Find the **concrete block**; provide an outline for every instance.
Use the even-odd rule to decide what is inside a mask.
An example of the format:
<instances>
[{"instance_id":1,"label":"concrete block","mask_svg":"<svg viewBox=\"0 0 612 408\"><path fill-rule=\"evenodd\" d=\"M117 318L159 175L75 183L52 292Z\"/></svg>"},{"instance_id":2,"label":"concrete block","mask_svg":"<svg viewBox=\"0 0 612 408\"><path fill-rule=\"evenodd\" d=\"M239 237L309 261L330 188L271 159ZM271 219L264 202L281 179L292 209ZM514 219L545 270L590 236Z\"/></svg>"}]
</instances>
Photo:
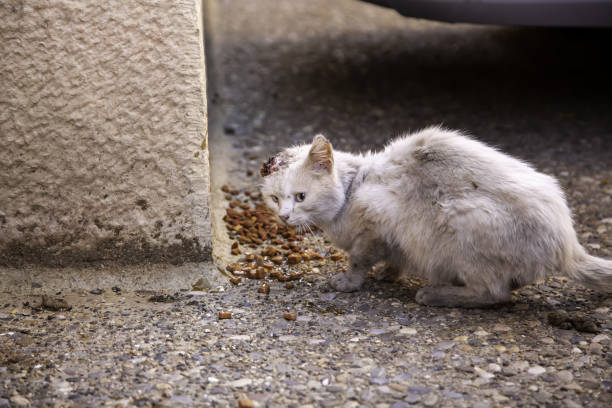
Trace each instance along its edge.
<instances>
[{"instance_id":1,"label":"concrete block","mask_svg":"<svg viewBox=\"0 0 612 408\"><path fill-rule=\"evenodd\" d=\"M204 59L200 0L125 1L121 0L5 0L0 3L0 228L0 266L12 267L30 264L53 267L98 264L196 263L211 260L211 241Z\"/></svg>"}]
</instances>

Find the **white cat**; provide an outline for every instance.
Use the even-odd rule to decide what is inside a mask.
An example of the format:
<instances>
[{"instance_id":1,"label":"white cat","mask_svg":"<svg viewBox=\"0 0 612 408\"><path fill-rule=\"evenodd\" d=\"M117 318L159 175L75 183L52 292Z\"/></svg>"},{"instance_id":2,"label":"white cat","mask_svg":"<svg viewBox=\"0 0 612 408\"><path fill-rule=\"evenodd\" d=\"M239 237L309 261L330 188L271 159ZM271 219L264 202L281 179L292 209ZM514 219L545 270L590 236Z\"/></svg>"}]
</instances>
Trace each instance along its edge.
<instances>
[{"instance_id":1,"label":"white cat","mask_svg":"<svg viewBox=\"0 0 612 408\"><path fill-rule=\"evenodd\" d=\"M369 270L382 260L390 272L397 271L424 277L432 284L417 291L416 301L424 305L478 307L509 301L512 290L554 274L566 275L591 288L606 292L612 292L612 262L589 255L578 242L563 194L556 180L535 170L527 164L457 132L434 127L394 140L382 152L357 155L333 150L329 141L320 134L315 137L312 144L286 149L263 165L261 171L264 180L262 191L267 204L289 225L317 225L338 246L350 254L350 269L332 277L330 285L337 290L347 292L359 289Z\"/></svg>"}]
</instances>

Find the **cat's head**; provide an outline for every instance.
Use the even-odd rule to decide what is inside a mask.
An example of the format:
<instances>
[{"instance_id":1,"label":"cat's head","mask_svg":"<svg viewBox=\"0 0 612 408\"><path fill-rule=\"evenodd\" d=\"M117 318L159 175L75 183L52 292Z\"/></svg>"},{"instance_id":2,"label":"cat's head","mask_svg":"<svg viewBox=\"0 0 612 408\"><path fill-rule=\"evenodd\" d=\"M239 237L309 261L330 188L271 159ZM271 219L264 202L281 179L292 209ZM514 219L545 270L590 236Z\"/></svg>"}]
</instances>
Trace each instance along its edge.
<instances>
[{"instance_id":1,"label":"cat's head","mask_svg":"<svg viewBox=\"0 0 612 408\"><path fill-rule=\"evenodd\" d=\"M317 225L325 224L333 219L344 203L344 192L336 172L332 144L323 135L316 135L311 144L294 147L285 150L270 159L262 165L260 173L264 180L262 188L263 197L267 206L273 210L281 220L291 225Z\"/></svg>"}]
</instances>

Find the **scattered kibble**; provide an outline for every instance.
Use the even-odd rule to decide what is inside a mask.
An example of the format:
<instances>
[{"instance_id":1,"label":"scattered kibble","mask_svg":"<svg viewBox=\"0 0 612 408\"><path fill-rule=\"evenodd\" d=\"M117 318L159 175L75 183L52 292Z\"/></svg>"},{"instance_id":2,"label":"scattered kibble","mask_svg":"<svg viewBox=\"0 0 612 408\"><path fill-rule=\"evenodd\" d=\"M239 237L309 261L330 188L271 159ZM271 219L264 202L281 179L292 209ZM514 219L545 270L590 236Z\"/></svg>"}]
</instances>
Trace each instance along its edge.
<instances>
[{"instance_id":1,"label":"scattered kibble","mask_svg":"<svg viewBox=\"0 0 612 408\"><path fill-rule=\"evenodd\" d=\"M248 190L238 190L224 185L221 189L227 193L226 197L229 201L224 218L228 232L232 241L230 252L235 256L244 256L238 261L225 266L227 270L235 277L245 277L251 279L259 279L272 278L283 282L300 279L304 273L288 272L285 265L296 265L313 260L322 260L323 256L311 250L305 250L302 245L303 238L291 227L277 222L273 214L262 201L261 193ZM247 248L253 248L252 252Z\"/></svg>"},{"instance_id":2,"label":"scattered kibble","mask_svg":"<svg viewBox=\"0 0 612 408\"><path fill-rule=\"evenodd\" d=\"M219 311L218 315L219 319L230 319L232 318L232 314L231 311L223 310L224 311Z\"/></svg>"},{"instance_id":3,"label":"scattered kibble","mask_svg":"<svg viewBox=\"0 0 612 408\"><path fill-rule=\"evenodd\" d=\"M287 312L285 312L283 316L285 320L294 321L296 320L297 316L295 313Z\"/></svg>"},{"instance_id":4,"label":"scattered kibble","mask_svg":"<svg viewBox=\"0 0 612 408\"><path fill-rule=\"evenodd\" d=\"M343 258L342 254L338 252L331 254L330 257L331 260L336 261L342 260Z\"/></svg>"},{"instance_id":5,"label":"scattered kibble","mask_svg":"<svg viewBox=\"0 0 612 408\"><path fill-rule=\"evenodd\" d=\"M265 294L269 294L270 292L270 287L268 284L264 283L258 289L258 293Z\"/></svg>"}]
</instances>

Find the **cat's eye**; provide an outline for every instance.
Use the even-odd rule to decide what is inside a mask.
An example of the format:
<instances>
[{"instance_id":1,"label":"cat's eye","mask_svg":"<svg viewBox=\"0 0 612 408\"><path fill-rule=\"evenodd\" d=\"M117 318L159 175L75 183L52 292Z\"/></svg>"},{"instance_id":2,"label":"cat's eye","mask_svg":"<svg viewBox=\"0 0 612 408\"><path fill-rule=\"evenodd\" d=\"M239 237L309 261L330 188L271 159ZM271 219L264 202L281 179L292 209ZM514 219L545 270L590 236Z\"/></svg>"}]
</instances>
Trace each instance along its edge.
<instances>
[{"instance_id":1,"label":"cat's eye","mask_svg":"<svg viewBox=\"0 0 612 408\"><path fill-rule=\"evenodd\" d=\"M297 202L301 202L304 201L305 197L305 193L304 192L300 192L295 194L295 199Z\"/></svg>"},{"instance_id":2,"label":"cat's eye","mask_svg":"<svg viewBox=\"0 0 612 408\"><path fill-rule=\"evenodd\" d=\"M272 195L271 198L275 203L278 203L279 201L278 197L274 195Z\"/></svg>"}]
</instances>

